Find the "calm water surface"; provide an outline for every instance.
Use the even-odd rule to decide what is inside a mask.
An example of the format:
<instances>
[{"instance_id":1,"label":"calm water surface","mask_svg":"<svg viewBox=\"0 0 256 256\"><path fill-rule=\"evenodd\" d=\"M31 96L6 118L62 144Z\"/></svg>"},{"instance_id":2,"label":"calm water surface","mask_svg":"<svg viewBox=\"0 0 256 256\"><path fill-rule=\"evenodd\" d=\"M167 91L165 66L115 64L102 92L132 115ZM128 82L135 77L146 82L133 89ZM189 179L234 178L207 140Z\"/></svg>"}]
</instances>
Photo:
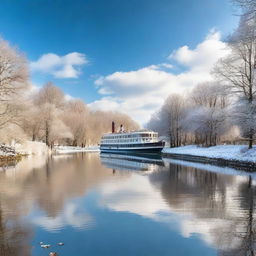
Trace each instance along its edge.
<instances>
[{"instance_id":1,"label":"calm water surface","mask_svg":"<svg viewBox=\"0 0 256 256\"><path fill-rule=\"evenodd\" d=\"M255 248L255 205L256 195L255 190L256 180L255 176L229 169L197 164L192 164L180 161L131 157L126 157L118 155L100 155L96 153L57 155L46 159L42 157L36 157L24 159L15 166L6 168L0 171L0 256L46 256L52 251L57 251L59 256L110 255L143 255L147 256L170 255L198 256L205 255L252 255ZM40 242L52 245L49 249L40 248ZM58 242L63 242L65 246L57 246Z\"/></svg>"}]
</instances>

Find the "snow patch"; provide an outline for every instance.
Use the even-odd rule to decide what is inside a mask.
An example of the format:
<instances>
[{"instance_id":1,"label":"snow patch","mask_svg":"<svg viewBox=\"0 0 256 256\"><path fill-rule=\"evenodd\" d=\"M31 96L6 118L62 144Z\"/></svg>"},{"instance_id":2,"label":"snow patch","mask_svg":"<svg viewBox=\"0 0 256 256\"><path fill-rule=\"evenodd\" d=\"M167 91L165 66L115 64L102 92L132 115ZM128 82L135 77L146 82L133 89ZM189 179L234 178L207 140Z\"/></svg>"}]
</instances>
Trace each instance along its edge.
<instances>
[{"instance_id":1,"label":"snow patch","mask_svg":"<svg viewBox=\"0 0 256 256\"><path fill-rule=\"evenodd\" d=\"M15 146L14 146L17 153L28 155L43 155L48 154L49 149L48 148L45 143L41 142L33 141L25 141L24 143L20 144L15 144Z\"/></svg>"},{"instance_id":2,"label":"snow patch","mask_svg":"<svg viewBox=\"0 0 256 256\"><path fill-rule=\"evenodd\" d=\"M70 153L87 152L98 152L100 151L98 146L84 147L80 147L64 146L56 146L58 147L54 147L54 152L59 153Z\"/></svg>"},{"instance_id":3,"label":"snow patch","mask_svg":"<svg viewBox=\"0 0 256 256\"><path fill-rule=\"evenodd\" d=\"M200 156L212 158L220 158L230 160L234 160L250 162L256 162L256 146L249 150L247 145L222 145L210 147L201 147L194 145L190 145L188 146L179 147L173 148L164 148L162 152L162 153L191 155L196 156Z\"/></svg>"},{"instance_id":4,"label":"snow patch","mask_svg":"<svg viewBox=\"0 0 256 256\"><path fill-rule=\"evenodd\" d=\"M0 143L0 156L12 156L16 155L15 149L12 147L7 146L5 145L1 145Z\"/></svg>"}]
</instances>

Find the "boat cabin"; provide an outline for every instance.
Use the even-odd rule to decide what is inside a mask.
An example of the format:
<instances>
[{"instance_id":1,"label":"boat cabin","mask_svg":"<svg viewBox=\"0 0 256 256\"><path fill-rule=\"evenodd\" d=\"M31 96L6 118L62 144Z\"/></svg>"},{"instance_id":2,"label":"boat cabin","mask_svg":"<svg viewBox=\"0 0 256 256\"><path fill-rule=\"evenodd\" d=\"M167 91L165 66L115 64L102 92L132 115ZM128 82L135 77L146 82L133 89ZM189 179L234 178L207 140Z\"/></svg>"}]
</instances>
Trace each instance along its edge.
<instances>
[{"instance_id":1,"label":"boat cabin","mask_svg":"<svg viewBox=\"0 0 256 256\"><path fill-rule=\"evenodd\" d=\"M136 132L130 132L124 133L126 132L120 133L112 133L103 135L101 142L101 144L133 144L150 143L157 142L158 140L158 134L157 132L145 131L141 131Z\"/></svg>"}]
</instances>

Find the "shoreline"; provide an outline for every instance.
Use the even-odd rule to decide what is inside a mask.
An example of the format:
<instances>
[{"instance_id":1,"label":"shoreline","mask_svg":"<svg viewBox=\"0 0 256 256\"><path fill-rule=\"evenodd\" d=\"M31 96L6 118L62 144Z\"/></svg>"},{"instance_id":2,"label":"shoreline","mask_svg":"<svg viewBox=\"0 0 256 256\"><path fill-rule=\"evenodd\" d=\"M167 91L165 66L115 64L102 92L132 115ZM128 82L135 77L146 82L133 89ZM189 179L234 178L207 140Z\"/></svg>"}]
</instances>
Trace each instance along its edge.
<instances>
[{"instance_id":1,"label":"shoreline","mask_svg":"<svg viewBox=\"0 0 256 256\"><path fill-rule=\"evenodd\" d=\"M252 172L256 172L256 148L248 150L245 145L222 145L205 148L198 147L193 145L181 147L173 148L165 148L162 152L162 156L171 159L176 159L185 161L194 162L213 165L217 166L234 168L234 169L247 171Z\"/></svg>"},{"instance_id":2,"label":"shoreline","mask_svg":"<svg viewBox=\"0 0 256 256\"><path fill-rule=\"evenodd\" d=\"M59 147L55 147L52 151L52 153L57 154L65 154L74 153L91 152L100 152L100 150L98 146L81 147L65 146L57 146Z\"/></svg>"},{"instance_id":3,"label":"shoreline","mask_svg":"<svg viewBox=\"0 0 256 256\"><path fill-rule=\"evenodd\" d=\"M173 148L164 148L161 153L162 157L170 159L174 159L197 163L208 164L223 167L228 167L240 170L252 172L256 172L256 149L255 145L252 149L248 150L246 145L221 145L209 147L201 147L194 145L185 146ZM99 147L95 146L85 147L60 146L53 149L51 153L54 154L64 154L88 152L100 152ZM23 156L31 155L24 151L23 153L19 152L15 152L4 154L0 154L0 167L14 164L21 160Z\"/></svg>"},{"instance_id":4,"label":"shoreline","mask_svg":"<svg viewBox=\"0 0 256 256\"><path fill-rule=\"evenodd\" d=\"M5 167L10 165L15 164L21 160L23 156L24 155L18 154L14 154L16 155L0 155L0 167Z\"/></svg>"},{"instance_id":5,"label":"shoreline","mask_svg":"<svg viewBox=\"0 0 256 256\"><path fill-rule=\"evenodd\" d=\"M222 158L215 158L200 156L184 154L164 153L162 153L162 156L166 158L172 159L176 159L191 162L207 164L224 167L228 167L233 168L239 170L254 172L256 171L256 163L254 162L243 161L226 159Z\"/></svg>"}]
</instances>

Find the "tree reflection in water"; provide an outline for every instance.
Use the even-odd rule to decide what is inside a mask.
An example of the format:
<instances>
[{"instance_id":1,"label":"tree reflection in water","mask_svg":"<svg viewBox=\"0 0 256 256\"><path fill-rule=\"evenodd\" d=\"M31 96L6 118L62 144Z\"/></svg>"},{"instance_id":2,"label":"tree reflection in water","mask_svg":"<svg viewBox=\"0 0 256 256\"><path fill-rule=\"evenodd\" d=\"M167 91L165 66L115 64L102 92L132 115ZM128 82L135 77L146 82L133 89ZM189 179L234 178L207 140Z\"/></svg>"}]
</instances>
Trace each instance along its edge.
<instances>
[{"instance_id":1,"label":"tree reflection in water","mask_svg":"<svg viewBox=\"0 0 256 256\"><path fill-rule=\"evenodd\" d=\"M29 229L24 227L22 224L20 224L18 220L11 221L11 222L4 219L2 215L2 210L0 213L0 255L3 256L27 256L31 255L31 251L30 253L31 248L29 244L29 239L31 234Z\"/></svg>"},{"instance_id":2,"label":"tree reflection in water","mask_svg":"<svg viewBox=\"0 0 256 256\"><path fill-rule=\"evenodd\" d=\"M150 178L151 182L159 187L163 196L170 206L176 212L189 215L192 220L190 224L186 223L183 232L194 233L201 233L203 238L218 250L218 255L224 256L228 255L237 256L251 256L255 255L255 243L256 239L255 232L255 215L254 211L255 205L255 188L251 176L239 177L200 170L200 169L173 164L169 164L169 172L158 172L151 175Z\"/></svg>"},{"instance_id":3,"label":"tree reflection in water","mask_svg":"<svg viewBox=\"0 0 256 256\"><path fill-rule=\"evenodd\" d=\"M85 197L89 188L95 188L96 193L101 193L102 201L109 210L118 212L124 211L150 218L154 221L163 221L157 216L161 210L179 217L175 220L179 225L179 231L185 238L195 234L218 251L218 255L225 256L255 255L255 181L250 175L244 176L223 174L177 164L164 164L158 160L111 156L103 156L100 160L97 154L79 154L70 156L53 156L39 163L40 159L34 160L37 165L31 165L31 159L18 164L14 171L0 172L0 256L27 256L31 254L30 240L32 236L28 223L23 224L22 220L32 212L35 204L40 210L39 215L34 216L33 223L48 231L59 229L69 226L79 228L89 224L94 221L95 216L90 216L85 212L72 212L72 218L65 219L65 210L69 203L70 199L77 197Z\"/></svg>"},{"instance_id":4,"label":"tree reflection in water","mask_svg":"<svg viewBox=\"0 0 256 256\"><path fill-rule=\"evenodd\" d=\"M30 228L21 221L19 214L14 210L18 210L19 201L15 198L9 197L5 195L0 193L0 200L1 198L0 205L0 256L27 256L31 255L31 248L29 240L32 236L32 232ZM12 207L14 211L10 212L8 209L7 204Z\"/></svg>"},{"instance_id":5,"label":"tree reflection in water","mask_svg":"<svg viewBox=\"0 0 256 256\"><path fill-rule=\"evenodd\" d=\"M0 172L0 256L28 256L32 254L31 249L30 240L33 236L30 227L32 223L24 222L24 218L32 211L34 206L38 207L48 218L53 220L59 216L62 211L68 199L77 196L81 196L85 194L87 189L105 177L112 176L110 172L104 172L97 155L88 155L78 154L80 155L62 156L52 156L46 159L36 158L29 158L23 160L15 166L8 168L8 170Z\"/></svg>"},{"instance_id":6,"label":"tree reflection in water","mask_svg":"<svg viewBox=\"0 0 256 256\"><path fill-rule=\"evenodd\" d=\"M255 215L254 211L255 205L255 186L252 185L252 178L250 174L246 183L241 184L239 188L240 194L240 207L243 212L243 216L235 222L235 225L239 227L238 231L237 233L232 230L230 231L230 235L239 238L240 242L239 247L233 250L227 252L222 250L218 255L225 256L229 256L233 255L242 256L246 255L247 256L254 256L256 251L255 244L256 246L255 225Z\"/></svg>"}]
</instances>

